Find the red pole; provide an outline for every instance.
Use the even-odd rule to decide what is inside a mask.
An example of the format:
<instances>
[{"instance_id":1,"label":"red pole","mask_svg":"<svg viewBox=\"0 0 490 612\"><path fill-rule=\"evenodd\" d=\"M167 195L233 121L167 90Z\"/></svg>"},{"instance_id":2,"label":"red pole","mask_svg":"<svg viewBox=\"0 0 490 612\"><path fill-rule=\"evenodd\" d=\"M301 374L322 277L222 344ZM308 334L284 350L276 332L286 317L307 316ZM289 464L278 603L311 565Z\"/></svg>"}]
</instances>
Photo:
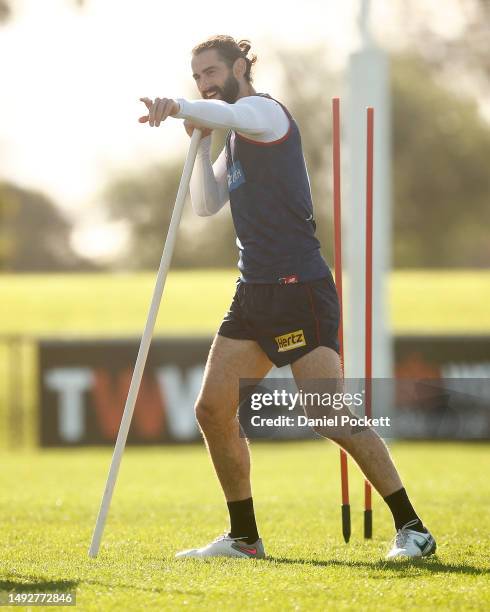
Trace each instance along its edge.
<instances>
[{"instance_id":1,"label":"red pole","mask_svg":"<svg viewBox=\"0 0 490 612\"><path fill-rule=\"evenodd\" d=\"M341 179L340 156L340 98L333 98L332 102L333 118L333 188L334 210L334 250L335 280L339 301L340 313L338 335L342 370L344 363L343 322L343 299L342 276L342 253L341 224ZM351 531L347 454L342 448L340 454L342 505L341 509L342 515L342 531L345 542L349 542Z\"/></svg>"},{"instance_id":2,"label":"red pole","mask_svg":"<svg viewBox=\"0 0 490 612\"><path fill-rule=\"evenodd\" d=\"M366 246L365 269L365 387L365 414L367 418L371 418L372 412L372 259L373 237L373 175L374 141L374 109L370 106L367 110L367 133L366 156ZM365 479L364 488L364 537L368 539L372 537L372 491L370 482Z\"/></svg>"}]
</instances>

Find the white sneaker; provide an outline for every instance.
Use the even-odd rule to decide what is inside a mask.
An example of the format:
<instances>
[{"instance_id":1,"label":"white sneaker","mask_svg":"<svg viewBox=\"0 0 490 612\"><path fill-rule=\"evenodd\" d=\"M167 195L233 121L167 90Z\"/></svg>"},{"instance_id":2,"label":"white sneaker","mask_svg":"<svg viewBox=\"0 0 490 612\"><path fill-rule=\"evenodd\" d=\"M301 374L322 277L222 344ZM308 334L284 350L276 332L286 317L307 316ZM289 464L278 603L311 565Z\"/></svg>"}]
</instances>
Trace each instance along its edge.
<instances>
[{"instance_id":1,"label":"white sneaker","mask_svg":"<svg viewBox=\"0 0 490 612\"><path fill-rule=\"evenodd\" d=\"M410 529L410 527L417 523L417 520L410 521L397 531L392 547L385 559L391 559L403 557L413 558L431 556L436 550L436 543L434 538L429 532L424 533Z\"/></svg>"},{"instance_id":2,"label":"white sneaker","mask_svg":"<svg viewBox=\"0 0 490 612\"><path fill-rule=\"evenodd\" d=\"M224 534L206 546L201 548L185 550L180 552L175 555L176 558L198 558L221 557L248 558L265 559L265 550L261 539L259 538L254 544L250 545L243 542L243 538L232 538L228 534Z\"/></svg>"}]
</instances>

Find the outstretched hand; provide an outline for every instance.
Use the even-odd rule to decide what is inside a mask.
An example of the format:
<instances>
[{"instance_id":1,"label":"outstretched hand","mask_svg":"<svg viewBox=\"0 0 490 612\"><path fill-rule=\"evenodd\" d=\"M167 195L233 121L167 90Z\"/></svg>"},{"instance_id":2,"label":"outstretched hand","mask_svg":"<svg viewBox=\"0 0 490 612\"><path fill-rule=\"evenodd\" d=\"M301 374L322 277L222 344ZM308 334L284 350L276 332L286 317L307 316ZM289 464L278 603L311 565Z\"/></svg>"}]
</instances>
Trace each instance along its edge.
<instances>
[{"instance_id":1,"label":"outstretched hand","mask_svg":"<svg viewBox=\"0 0 490 612\"><path fill-rule=\"evenodd\" d=\"M181 108L176 100L167 98L157 98L153 101L149 98L145 97L140 99L145 105L149 114L139 117L139 123L145 123L149 122L150 127L159 127L160 123L164 121L168 116L177 114Z\"/></svg>"},{"instance_id":2,"label":"outstretched hand","mask_svg":"<svg viewBox=\"0 0 490 612\"><path fill-rule=\"evenodd\" d=\"M160 123L164 121L168 116L175 115L179 112L180 106L176 100L165 98L156 98L153 102L150 98L144 97L139 99L145 104L148 111L148 115L144 115L139 118L139 123L148 123L152 127L159 127ZM212 129L204 128L194 124L188 120L184 120L184 127L188 135L192 136L194 129L200 129L202 133L201 139L212 133Z\"/></svg>"}]
</instances>

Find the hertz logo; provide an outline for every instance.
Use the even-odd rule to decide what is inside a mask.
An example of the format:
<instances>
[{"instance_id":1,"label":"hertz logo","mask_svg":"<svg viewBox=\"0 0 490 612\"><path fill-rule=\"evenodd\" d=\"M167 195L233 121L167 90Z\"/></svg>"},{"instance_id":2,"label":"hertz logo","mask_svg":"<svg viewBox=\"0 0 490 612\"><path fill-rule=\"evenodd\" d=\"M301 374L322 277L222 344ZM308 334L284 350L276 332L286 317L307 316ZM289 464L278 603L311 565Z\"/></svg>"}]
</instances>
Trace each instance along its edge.
<instances>
[{"instance_id":1,"label":"hertz logo","mask_svg":"<svg viewBox=\"0 0 490 612\"><path fill-rule=\"evenodd\" d=\"M283 352L295 349L306 345L306 341L305 339L303 330L298 330L274 338L278 346L278 352Z\"/></svg>"}]
</instances>

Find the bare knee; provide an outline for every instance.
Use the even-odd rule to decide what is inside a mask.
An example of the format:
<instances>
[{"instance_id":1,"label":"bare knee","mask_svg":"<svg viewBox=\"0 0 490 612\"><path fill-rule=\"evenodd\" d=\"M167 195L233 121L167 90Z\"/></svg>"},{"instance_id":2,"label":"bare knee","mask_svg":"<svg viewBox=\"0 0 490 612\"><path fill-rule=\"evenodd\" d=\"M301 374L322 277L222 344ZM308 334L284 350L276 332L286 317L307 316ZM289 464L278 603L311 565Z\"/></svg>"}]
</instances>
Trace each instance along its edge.
<instances>
[{"instance_id":1,"label":"bare knee","mask_svg":"<svg viewBox=\"0 0 490 612\"><path fill-rule=\"evenodd\" d=\"M219 429L225 426L226 420L219 405L199 397L196 403L195 408L196 419L200 427L203 432Z\"/></svg>"},{"instance_id":2,"label":"bare knee","mask_svg":"<svg viewBox=\"0 0 490 612\"><path fill-rule=\"evenodd\" d=\"M207 428L213 421L213 410L211 404L202 400L203 399L198 399L195 405L195 413L196 419L199 425L203 430Z\"/></svg>"}]
</instances>

